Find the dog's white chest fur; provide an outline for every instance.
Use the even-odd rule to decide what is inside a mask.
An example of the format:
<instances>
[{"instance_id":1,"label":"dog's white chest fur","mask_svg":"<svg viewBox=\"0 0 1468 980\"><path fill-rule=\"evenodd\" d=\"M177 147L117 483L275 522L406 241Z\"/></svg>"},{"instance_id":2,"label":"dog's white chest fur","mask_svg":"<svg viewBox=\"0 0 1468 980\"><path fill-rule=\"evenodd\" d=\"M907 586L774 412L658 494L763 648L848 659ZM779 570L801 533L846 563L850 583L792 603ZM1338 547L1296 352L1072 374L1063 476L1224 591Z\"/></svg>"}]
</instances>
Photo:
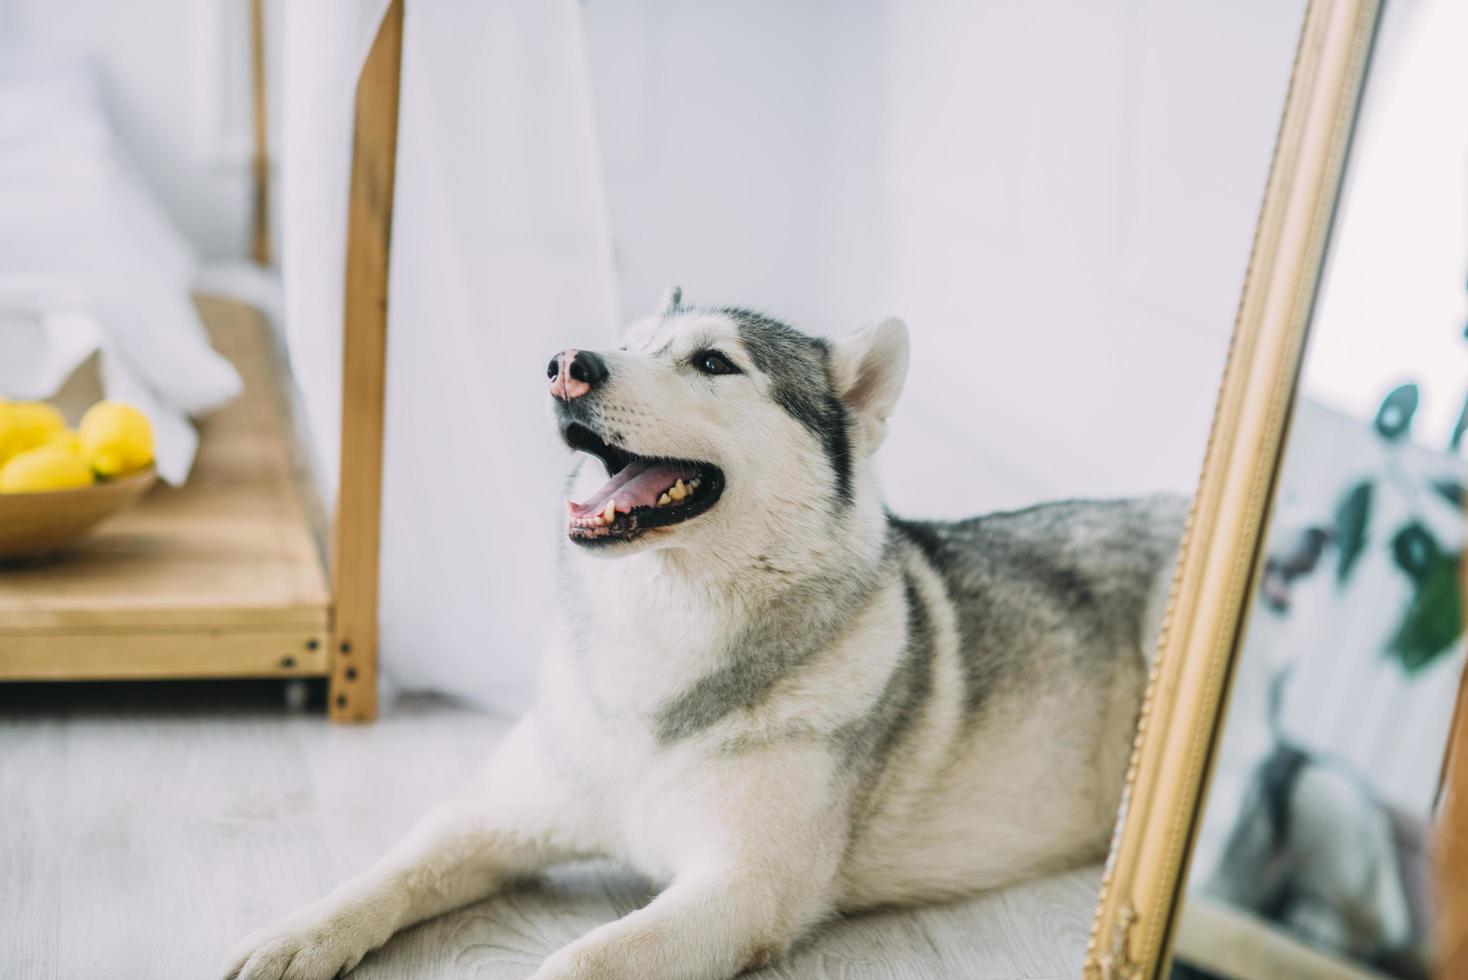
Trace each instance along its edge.
<instances>
[{"instance_id":1,"label":"dog's white chest fur","mask_svg":"<svg viewBox=\"0 0 1468 980\"><path fill-rule=\"evenodd\" d=\"M717 810L722 804L714 791L735 775L739 753L737 743L759 729L760 721L742 712L693 737L671 740L659 736L660 712L717 668L730 636L737 632L743 600L675 577L659 557L648 555L623 562L579 561L575 573L586 603L550 649L537 716L548 748L579 784L575 794L588 803L580 831L596 849L615 855L655 878L668 878L709 829L689 817L694 810ZM586 621L597 624L593 632L575 628ZM777 765L778 753L770 753L769 764Z\"/></svg>"},{"instance_id":2,"label":"dog's white chest fur","mask_svg":"<svg viewBox=\"0 0 1468 980\"><path fill-rule=\"evenodd\" d=\"M729 642L761 608L701 583L682 581L654 558L631 573L620 563L577 561L576 581L597 629L590 635L573 631L554 646L537 715L548 745L578 785L576 795L587 802L579 831L590 849L613 855L655 879L668 880L726 834L757 836L791 810L791 799L764 786L799 787L800 816L840 845L841 858L826 868L830 902L841 908L945 896L993 885L1095 852L1104 838L1115 779L1099 777L1095 738L1113 744L1119 761L1138 675L1112 697L1073 691L998 706L977 726L963 715L961 641L939 579L922 566L905 569L909 580L932 608L929 695L892 736L879 772L851 753L871 750L861 742L911 644L901 562L866 595L841 633L752 699L709 708L709 725L669 738L667 711L722 668ZM1056 729L1067 716L1087 733L1078 739Z\"/></svg>"}]
</instances>

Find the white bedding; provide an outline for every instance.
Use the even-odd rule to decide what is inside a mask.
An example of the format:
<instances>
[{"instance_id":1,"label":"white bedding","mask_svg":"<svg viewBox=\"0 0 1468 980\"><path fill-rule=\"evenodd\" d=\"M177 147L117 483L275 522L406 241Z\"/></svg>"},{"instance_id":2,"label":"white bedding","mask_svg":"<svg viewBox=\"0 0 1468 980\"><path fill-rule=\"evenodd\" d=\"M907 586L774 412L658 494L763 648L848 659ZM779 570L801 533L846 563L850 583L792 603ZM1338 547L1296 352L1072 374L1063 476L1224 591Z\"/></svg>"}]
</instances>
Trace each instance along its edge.
<instances>
[{"instance_id":1,"label":"white bedding","mask_svg":"<svg viewBox=\"0 0 1468 980\"><path fill-rule=\"evenodd\" d=\"M211 349L189 298L197 257L148 192L116 142L101 105L94 79L85 65L0 48L0 397L41 400L54 394L81 364L97 353L102 390L106 396L135 404L149 416L156 430L158 473L174 485L185 481L198 445L189 417L204 414L239 393L241 381L231 365Z\"/></svg>"}]
</instances>

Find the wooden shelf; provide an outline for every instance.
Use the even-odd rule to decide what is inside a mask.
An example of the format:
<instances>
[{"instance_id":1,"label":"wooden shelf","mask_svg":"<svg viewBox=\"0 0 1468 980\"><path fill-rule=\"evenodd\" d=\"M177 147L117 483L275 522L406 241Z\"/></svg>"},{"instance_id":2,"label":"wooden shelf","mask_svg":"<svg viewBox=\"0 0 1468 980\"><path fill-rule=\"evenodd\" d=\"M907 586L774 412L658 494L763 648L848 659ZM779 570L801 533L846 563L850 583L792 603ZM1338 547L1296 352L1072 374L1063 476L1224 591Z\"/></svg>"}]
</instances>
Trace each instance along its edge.
<instances>
[{"instance_id":1,"label":"wooden shelf","mask_svg":"<svg viewBox=\"0 0 1468 980\"><path fill-rule=\"evenodd\" d=\"M1179 924L1174 946L1174 958L1231 980L1273 980L1284 976L1304 980L1390 980L1362 963L1353 962L1308 946L1264 920L1205 896L1187 892L1182 898Z\"/></svg>"},{"instance_id":2,"label":"wooden shelf","mask_svg":"<svg viewBox=\"0 0 1468 980\"><path fill-rule=\"evenodd\" d=\"M215 347L236 366L244 380L244 394L202 424L199 455L189 482L182 488L159 487L135 507L111 521L69 553L44 563L0 567L0 680L317 676L328 674L331 601L321 558L297 481L274 349L265 319L248 305L202 296L196 301Z\"/></svg>"}]
</instances>

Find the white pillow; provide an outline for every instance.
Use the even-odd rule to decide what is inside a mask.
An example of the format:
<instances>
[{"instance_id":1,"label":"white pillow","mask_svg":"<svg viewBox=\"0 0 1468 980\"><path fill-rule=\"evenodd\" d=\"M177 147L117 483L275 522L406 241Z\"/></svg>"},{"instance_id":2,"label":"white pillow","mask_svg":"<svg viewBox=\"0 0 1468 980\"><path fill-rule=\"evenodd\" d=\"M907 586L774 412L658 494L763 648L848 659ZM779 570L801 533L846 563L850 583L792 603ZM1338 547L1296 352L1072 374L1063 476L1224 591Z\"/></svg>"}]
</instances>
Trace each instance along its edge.
<instances>
[{"instance_id":1,"label":"white pillow","mask_svg":"<svg viewBox=\"0 0 1468 980\"><path fill-rule=\"evenodd\" d=\"M197 262L194 251L148 192L111 132L91 73L84 64L0 48L0 396L47 398L92 351L101 351L103 387L108 396L132 401L151 415L157 432L159 473L171 483L184 481L197 443L186 417L210 411L238 393L242 383L231 365L212 350L191 301L190 290Z\"/></svg>"}]
</instances>

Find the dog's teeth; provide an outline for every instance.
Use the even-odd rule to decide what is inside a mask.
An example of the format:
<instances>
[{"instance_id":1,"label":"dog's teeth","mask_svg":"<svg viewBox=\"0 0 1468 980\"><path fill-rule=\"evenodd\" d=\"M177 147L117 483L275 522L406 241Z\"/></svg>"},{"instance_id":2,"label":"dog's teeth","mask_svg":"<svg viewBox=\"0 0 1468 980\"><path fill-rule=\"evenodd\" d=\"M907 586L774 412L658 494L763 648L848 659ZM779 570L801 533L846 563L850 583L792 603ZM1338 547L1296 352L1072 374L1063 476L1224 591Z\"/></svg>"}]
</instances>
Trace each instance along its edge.
<instances>
[{"instance_id":1,"label":"dog's teeth","mask_svg":"<svg viewBox=\"0 0 1468 980\"><path fill-rule=\"evenodd\" d=\"M686 497L688 492L682 480L680 478L671 489L667 491L669 497L675 501L680 501Z\"/></svg>"},{"instance_id":2,"label":"dog's teeth","mask_svg":"<svg viewBox=\"0 0 1468 980\"><path fill-rule=\"evenodd\" d=\"M608 501L605 508L601 513L601 517L605 522L610 523L615 520L616 512L616 501L613 499Z\"/></svg>"},{"instance_id":3,"label":"dog's teeth","mask_svg":"<svg viewBox=\"0 0 1468 980\"><path fill-rule=\"evenodd\" d=\"M701 478L695 477L688 484L690 491L697 490L699 487L701 482Z\"/></svg>"},{"instance_id":4,"label":"dog's teeth","mask_svg":"<svg viewBox=\"0 0 1468 980\"><path fill-rule=\"evenodd\" d=\"M661 507L669 505L672 501L668 492L664 492L657 501L657 506Z\"/></svg>"}]
</instances>

